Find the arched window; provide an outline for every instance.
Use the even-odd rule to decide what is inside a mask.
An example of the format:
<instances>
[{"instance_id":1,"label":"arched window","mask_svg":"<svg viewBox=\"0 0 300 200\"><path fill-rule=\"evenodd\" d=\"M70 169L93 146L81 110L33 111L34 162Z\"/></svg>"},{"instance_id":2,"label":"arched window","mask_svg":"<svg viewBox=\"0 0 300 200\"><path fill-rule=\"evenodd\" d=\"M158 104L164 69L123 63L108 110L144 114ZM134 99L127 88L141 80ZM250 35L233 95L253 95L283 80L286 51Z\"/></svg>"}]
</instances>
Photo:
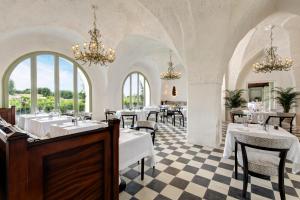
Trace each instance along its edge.
<instances>
[{"instance_id":1,"label":"arched window","mask_svg":"<svg viewBox=\"0 0 300 200\"><path fill-rule=\"evenodd\" d=\"M150 105L150 89L149 84L145 76L142 74L138 72L133 72L127 76L123 84L123 87L122 106L124 109L135 108L139 108Z\"/></svg>"},{"instance_id":2,"label":"arched window","mask_svg":"<svg viewBox=\"0 0 300 200\"><path fill-rule=\"evenodd\" d=\"M15 61L8 69L4 77L3 91L4 93L4 106L16 106L17 114L30 113L38 112L39 111L50 112L56 109L60 109L63 114L69 111L83 111L87 112L91 111L90 107L91 103L91 91L90 82L88 78L77 63L65 56L57 53L47 52L36 52L24 56Z\"/></svg>"}]
</instances>

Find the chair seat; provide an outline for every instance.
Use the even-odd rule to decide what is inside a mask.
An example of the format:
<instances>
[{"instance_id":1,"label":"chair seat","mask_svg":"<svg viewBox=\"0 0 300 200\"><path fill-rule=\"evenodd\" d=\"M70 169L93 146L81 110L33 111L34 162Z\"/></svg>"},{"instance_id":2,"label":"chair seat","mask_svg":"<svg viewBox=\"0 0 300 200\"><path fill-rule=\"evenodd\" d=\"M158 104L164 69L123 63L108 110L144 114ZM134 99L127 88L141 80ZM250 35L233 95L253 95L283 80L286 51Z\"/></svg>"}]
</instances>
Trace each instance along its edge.
<instances>
[{"instance_id":1,"label":"chair seat","mask_svg":"<svg viewBox=\"0 0 300 200\"><path fill-rule=\"evenodd\" d=\"M247 150L248 163L248 167L249 171L268 176L277 176L278 174L278 165L279 167L280 157L279 159L278 154L276 155L272 154L262 153L262 151L256 152L252 151L254 150ZM241 166L243 166L243 162L242 155L241 151L238 151L238 161Z\"/></svg>"}]
</instances>

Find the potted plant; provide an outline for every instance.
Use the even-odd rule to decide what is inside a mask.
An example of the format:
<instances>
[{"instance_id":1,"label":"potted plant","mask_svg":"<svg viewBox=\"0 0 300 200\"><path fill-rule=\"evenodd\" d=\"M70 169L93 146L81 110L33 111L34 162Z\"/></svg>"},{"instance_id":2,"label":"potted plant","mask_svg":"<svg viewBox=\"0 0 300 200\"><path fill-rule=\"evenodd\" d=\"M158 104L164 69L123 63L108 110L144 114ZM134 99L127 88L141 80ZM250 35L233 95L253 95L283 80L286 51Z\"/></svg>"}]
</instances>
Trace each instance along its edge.
<instances>
[{"instance_id":1,"label":"potted plant","mask_svg":"<svg viewBox=\"0 0 300 200\"><path fill-rule=\"evenodd\" d=\"M225 94L224 100L225 98L225 107L228 109L233 110L233 109L245 107L247 102L242 96L242 95L244 91L243 89L238 89L234 90L225 90L226 96Z\"/></svg>"},{"instance_id":2,"label":"potted plant","mask_svg":"<svg viewBox=\"0 0 300 200\"><path fill-rule=\"evenodd\" d=\"M285 113L288 113L292 107L296 107L297 101L298 98L297 98L300 93L296 91L295 92L293 87L281 88L283 87L277 87L271 91L276 92L276 96L275 99L277 102L277 103L281 105Z\"/></svg>"}]
</instances>

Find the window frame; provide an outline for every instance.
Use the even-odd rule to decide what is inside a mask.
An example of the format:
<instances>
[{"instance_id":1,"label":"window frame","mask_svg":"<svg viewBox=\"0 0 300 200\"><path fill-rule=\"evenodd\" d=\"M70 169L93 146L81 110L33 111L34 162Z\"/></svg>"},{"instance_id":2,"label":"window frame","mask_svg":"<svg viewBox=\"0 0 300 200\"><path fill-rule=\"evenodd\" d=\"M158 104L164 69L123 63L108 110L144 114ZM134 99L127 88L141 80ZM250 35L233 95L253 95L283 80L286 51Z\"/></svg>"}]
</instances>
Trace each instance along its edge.
<instances>
[{"instance_id":1,"label":"window frame","mask_svg":"<svg viewBox=\"0 0 300 200\"><path fill-rule=\"evenodd\" d=\"M60 76L59 67L59 57L63 58L69 61L73 64L73 94L74 92L73 99L74 103L73 104L75 112L79 110L78 83L78 69L80 69L84 75L87 81L89 88L88 87L89 97L89 104L88 108L89 112L92 112L92 85L89 77L81 65L80 65L73 59L63 54L51 51L39 51L35 52L32 52L24 55L18 58L13 62L9 66L5 72L2 81L2 107L9 107L9 99L8 86L11 74L15 69L18 65L18 64L27 59L30 59L30 63L31 75L30 79L31 81L31 113L34 113L37 106L37 64L36 59L37 61L37 56L44 55L52 55L54 58L54 90L55 104L54 108L57 110L60 102L60 81L59 74Z\"/></svg>"},{"instance_id":2,"label":"window frame","mask_svg":"<svg viewBox=\"0 0 300 200\"><path fill-rule=\"evenodd\" d=\"M137 75L137 96L139 96L139 81L139 77L141 74L144 78L144 97L143 106L145 106L145 102L146 102L145 98L146 94L146 81L149 87L149 103L151 106L151 87L147 78L142 72L137 71L133 71L127 75L123 81L122 86L122 96L121 101L122 105L122 109L124 109L124 87L127 80L129 77L130 83L129 82L130 88L130 106L133 107L132 102L132 75L136 73Z\"/></svg>"}]
</instances>

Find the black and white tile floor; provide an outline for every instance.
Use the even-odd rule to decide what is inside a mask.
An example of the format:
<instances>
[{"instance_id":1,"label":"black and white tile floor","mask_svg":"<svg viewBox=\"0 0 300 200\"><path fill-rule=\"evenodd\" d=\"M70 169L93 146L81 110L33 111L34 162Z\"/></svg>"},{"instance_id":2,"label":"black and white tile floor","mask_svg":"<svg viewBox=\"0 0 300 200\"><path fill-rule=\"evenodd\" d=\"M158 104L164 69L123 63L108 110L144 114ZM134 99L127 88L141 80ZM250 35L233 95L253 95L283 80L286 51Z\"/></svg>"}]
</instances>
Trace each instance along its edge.
<instances>
[{"instance_id":1,"label":"black and white tile floor","mask_svg":"<svg viewBox=\"0 0 300 200\"><path fill-rule=\"evenodd\" d=\"M140 165L136 164L128 169L123 173L123 177L127 183L127 187L125 191L120 194L120 200L134 200L138 199L143 200L178 200L187 200L206 199L211 200L234 199L241 199L242 187L242 178L241 169L239 169L239 180L233 179L234 169L234 158L226 159L222 159L223 145L219 148L211 148L200 146L192 145L186 142L186 129L175 127L171 125L159 124L159 130L156 135L156 142L155 147L157 164L154 171L149 166L145 166L145 179L141 182L140 175ZM251 176L248 188L248 199L280 199L278 190L277 177L272 177L271 180L262 180ZM287 172L285 176L285 180L286 198L292 200L300 200L300 174L295 175L291 173L291 163L287 163Z\"/></svg>"}]
</instances>

